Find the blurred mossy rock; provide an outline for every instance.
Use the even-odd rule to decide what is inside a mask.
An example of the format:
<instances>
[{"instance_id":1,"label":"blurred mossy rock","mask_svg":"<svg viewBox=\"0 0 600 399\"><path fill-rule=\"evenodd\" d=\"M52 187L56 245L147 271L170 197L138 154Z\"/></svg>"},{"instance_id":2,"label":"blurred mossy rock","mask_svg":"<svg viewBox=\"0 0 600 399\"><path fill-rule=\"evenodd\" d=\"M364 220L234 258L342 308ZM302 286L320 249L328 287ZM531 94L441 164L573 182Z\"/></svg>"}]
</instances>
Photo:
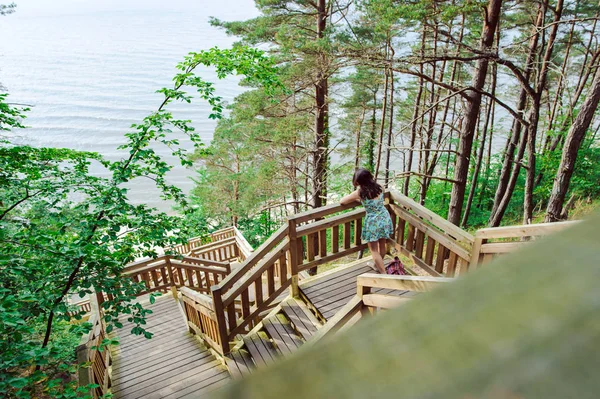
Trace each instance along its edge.
<instances>
[{"instance_id":1,"label":"blurred mossy rock","mask_svg":"<svg viewBox=\"0 0 600 399\"><path fill-rule=\"evenodd\" d=\"M296 355L256 372L248 378L228 385L214 396L225 398L453 398L469 399L480 398L600 398L600 245L600 217L597 213L592 218L558 234L538 241L430 293L422 294L410 303L362 322L345 332L299 350Z\"/></svg>"}]
</instances>

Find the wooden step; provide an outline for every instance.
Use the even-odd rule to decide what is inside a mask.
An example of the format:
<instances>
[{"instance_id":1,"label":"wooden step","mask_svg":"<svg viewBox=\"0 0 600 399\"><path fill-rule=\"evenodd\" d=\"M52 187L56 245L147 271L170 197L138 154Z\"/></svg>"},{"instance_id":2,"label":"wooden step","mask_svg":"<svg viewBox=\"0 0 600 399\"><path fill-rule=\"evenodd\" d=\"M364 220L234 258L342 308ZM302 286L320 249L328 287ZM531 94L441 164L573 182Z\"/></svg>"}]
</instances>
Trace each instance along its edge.
<instances>
[{"instance_id":1,"label":"wooden step","mask_svg":"<svg viewBox=\"0 0 600 399\"><path fill-rule=\"evenodd\" d=\"M282 309L286 316L292 323L297 332L306 340L313 336L321 325L321 324L308 308L301 302L294 298L292 298L281 304Z\"/></svg>"},{"instance_id":2,"label":"wooden step","mask_svg":"<svg viewBox=\"0 0 600 399\"><path fill-rule=\"evenodd\" d=\"M250 334L244 337L243 341L257 367L265 366L274 362L278 355L277 351L272 343L264 332L257 332L259 333Z\"/></svg>"},{"instance_id":3,"label":"wooden step","mask_svg":"<svg viewBox=\"0 0 600 399\"><path fill-rule=\"evenodd\" d=\"M243 349L239 349L231 352L226 358L226 363L231 374L233 378L240 378L248 376L252 371L255 367L251 357L247 351Z\"/></svg>"},{"instance_id":4,"label":"wooden step","mask_svg":"<svg viewBox=\"0 0 600 399\"><path fill-rule=\"evenodd\" d=\"M263 324L266 332L271 338L279 351L284 357L292 353L304 342L301 338L295 331L283 314L279 314L273 317L263 320Z\"/></svg>"}]
</instances>

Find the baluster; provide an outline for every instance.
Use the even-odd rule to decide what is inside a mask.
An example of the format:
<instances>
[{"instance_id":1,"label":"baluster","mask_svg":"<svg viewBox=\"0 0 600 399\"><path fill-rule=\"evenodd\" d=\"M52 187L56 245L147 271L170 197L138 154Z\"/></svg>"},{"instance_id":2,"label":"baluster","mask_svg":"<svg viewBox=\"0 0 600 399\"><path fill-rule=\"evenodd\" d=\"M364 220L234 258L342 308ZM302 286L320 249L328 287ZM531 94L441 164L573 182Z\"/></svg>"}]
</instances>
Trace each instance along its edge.
<instances>
[{"instance_id":1,"label":"baluster","mask_svg":"<svg viewBox=\"0 0 600 399\"><path fill-rule=\"evenodd\" d=\"M258 308L263 302L263 295L262 274L261 274L254 284L255 288L255 303Z\"/></svg>"},{"instance_id":2,"label":"baluster","mask_svg":"<svg viewBox=\"0 0 600 399\"><path fill-rule=\"evenodd\" d=\"M361 245L362 224L362 218L360 218L355 220L355 245L357 246Z\"/></svg>"},{"instance_id":3,"label":"baluster","mask_svg":"<svg viewBox=\"0 0 600 399\"><path fill-rule=\"evenodd\" d=\"M310 262L314 260L315 256L315 234L308 234L307 237L307 261Z\"/></svg>"},{"instance_id":4,"label":"baluster","mask_svg":"<svg viewBox=\"0 0 600 399\"><path fill-rule=\"evenodd\" d=\"M212 294L214 310L217 325L221 354L229 354L229 342L227 326L228 321L230 331L235 327L236 323L235 314L235 309L232 316L229 310L229 306L227 309L228 318L225 320L223 303L222 298L222 292L220 286L212 286ZM233 301L230 306L235 306Z\"/></svg>"},{"instance_id":5,"label":"baluster","mask_svg":"<svg viewBox=\"0 0 600 399\"><path fill-rule=\"evenodd\" d=\"M280 257L279 262L280 281L280 285L282 285L288 280L287 271L287 264L286 257L285 253Z\"/></svg>"},{"instance_id":6,"label":"baluster","mask_svg":"<svg viewBox=\"0 0 600 399\"><path fill-rule=\"evenodd\" d=\"M424 233L420 230L416 228L415 250L415 256L420 259L422 259L423 255L424 241L425 237Z\"/></svg>"},{"instance_id":7,"label":"baluster","mask_svg":"<svg viewBox=\"0 0 600 399\"><path fill-rule=\"evenodd\" d=\"M336 225L332 227L332 253L334 254L339 252L339 225Z\"/></svg>"},{"instance_id":8,"label":"baluster","mask_svg":"<svg viewBox=\"0 0 600 399\"><path fill-rule=\"evenodd\" d=\"M351 244L351 222L346 222L344 225L344 249L349 249Z\"/></svg>"},{"instance_id":9,"label":"baluster","mask_svg":"<svg viewBox=\"0 0 600 399\"><path fill-rule=\"evenodd\" d=\"M242 319L244 320L248 318L250 313L249 295L248 290L249 289L245 289L241 294L242 310Z\"/></svg>"},{"instance_id":10,"label":"baluster","mask_svg":"<svg viewBox=\"0 0 600 399\"><path fill-rule=\"evenodd\" d=\"M448 263L447 272L446 274L452 277L454 277L458 258L456 254L455 253L451 251L449 257Z\"/></svg>"},{"instance_id":11,"label":"baluster","mask_svg":"<svg viewBox=\"0 0 600 399\"><path fill-rule=\"evenodd\" d=\"M325 257L327 254L327 229L323 229L318 232L319 240L319 253L320 257Z\"/></svg>"},{"instance_id":12,"label":"baluster","mask_svg":"<svg viewBox=\"0 0 600 399\"><path fill-rule=\"evenodd\" d=\"M435 270L439 273L443 273L443 268L444 260L446 259L448 250L441 244L439 244L438 247L436 262Z\"/></svg>"},{"instance_id":13,"label":"baluster","mask_svg":"<svg viewBox=\"0 0 600 399\"><path fill-rule=\"evenodd\" d=\"M267 280L268 296L270 297L275 291L275 281L274 277L275 271L274 273L275 268L275 264L272 264L267 270Z\"/></svg>"},{"instance_id":14,"label":"baluster","mask_svg":"<svg viewBox=\"0 0 600 399\"><path fill-rule=\"evenodd\" d=\"M429 265L430 266L434 266L433 263L433 259L436 243L436 242L432 237L428 236L427 239L427 245L425 257L425 263Z\"/></svg>"},{"instance_id":15,"label":"baluster","mask_svg":"<svg viewBox=\"0 0 600 399\"><path fill-rule=\"evenodd\" d=\"M412 252L414 248L414 244L415 228L412 224L408 224L408 232L406 244L406 249L410 252Z\"/></svg>"}]
</instances>

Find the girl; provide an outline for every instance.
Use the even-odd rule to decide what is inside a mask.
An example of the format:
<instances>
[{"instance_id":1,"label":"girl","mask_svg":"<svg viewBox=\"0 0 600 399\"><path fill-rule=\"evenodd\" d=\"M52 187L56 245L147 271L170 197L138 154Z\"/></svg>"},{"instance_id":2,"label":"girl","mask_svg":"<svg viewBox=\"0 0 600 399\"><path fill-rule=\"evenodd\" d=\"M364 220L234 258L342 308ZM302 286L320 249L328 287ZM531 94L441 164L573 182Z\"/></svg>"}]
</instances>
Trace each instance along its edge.
<instances>
[{"instance_id":1,"label":"girl","mask_svg":"<svg viewBox=\"0 0 600 399\"><path fill-rule=\"evenodd\" d=\"M353 186L358 188L352 193L342 198L340 202L343 205L350 204L356 201L361 202L365 209L366 215L362 231L361 240L367 242L377 270L382 274L386 274L383 261L386 251L386 239L389 238L393 231L392 222L390 215L384 205L383 189L375 180L372 174L368 170L360 168L356 171L353 178Z\"/></svg>"}]
</instances>

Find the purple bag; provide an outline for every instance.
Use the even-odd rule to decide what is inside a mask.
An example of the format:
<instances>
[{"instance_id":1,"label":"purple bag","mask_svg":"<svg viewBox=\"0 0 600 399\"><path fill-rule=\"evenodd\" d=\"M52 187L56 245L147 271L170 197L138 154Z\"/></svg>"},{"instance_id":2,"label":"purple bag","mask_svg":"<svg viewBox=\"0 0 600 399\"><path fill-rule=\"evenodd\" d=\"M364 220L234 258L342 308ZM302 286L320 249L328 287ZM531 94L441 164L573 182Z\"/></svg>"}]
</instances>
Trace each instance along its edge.
<instances>
[{"instance_id":1,"label":"purple bag","mask_svg":"<svg viewBox=\"0 0 600 399\"><path fill-rule=\"evenodd\" d=\"M397 256L393 259L395 260L389 264L386 268L386 273L390 275L407 275L407 273L398 257Z\"/></svg>"}]
</instances>

